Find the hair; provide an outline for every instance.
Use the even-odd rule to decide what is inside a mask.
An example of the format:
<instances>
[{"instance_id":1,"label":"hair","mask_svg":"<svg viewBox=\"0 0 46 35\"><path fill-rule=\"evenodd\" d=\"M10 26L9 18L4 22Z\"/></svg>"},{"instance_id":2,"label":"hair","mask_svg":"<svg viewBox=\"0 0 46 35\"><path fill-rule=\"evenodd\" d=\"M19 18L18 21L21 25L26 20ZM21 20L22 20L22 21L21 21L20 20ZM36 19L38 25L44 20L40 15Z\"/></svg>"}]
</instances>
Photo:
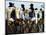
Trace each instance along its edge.
<instances>
[{"instance_id":1,"label":"hair","mask_svg":"<svg viewBox=\"0 0 46 35\"><path fill-rule=\"evenodd\" d=\"M35 10L38 10L38 8L35 8Z\"/></svg>"},{"instance_id":2,"label":"hair","mask_svg":"<svg viewBox=\"0 0 46 35\"><path fill-rule=\"evenodd\" d=\"M13 7L14 5L14 3L10 2L9 3L9 7Z\"/></svg>"},{"instance_id":3,"label":"hair","mask_svg":"<svg viewBox=\"0 0 46 35\"><path fill-rule=\"evenodd\" d=\"M21 6L23 9L24 12L25 10L24 4L21 4Z\"/></svg>"},{"instance_id":4,"label":"hair","mask_svg":"<svg viewBox=\"0 0 46 35\"><path fill-rule=\"evenodd\" d=\"M33 9L33 4L30 4L30 9Z\"/></svg>"},{"instance_id":5,"label":"hair","mask_svg":"<svg viewBox=\"0 0 46 35\"><path fill-rule=\"evenodd\" d=\"M32 13L34 11L33 4L30 4L30 8L28 8L32 10Z\"/></svg>"},{"instance_id":6,"label":"hair","mask_svg":"<svg viewBox=\"0 0 46 35\"><path fill-rule=\"evenodd\" d=\"M42 8L39 9L42 10Z\"/></svg>"}]
</instances>

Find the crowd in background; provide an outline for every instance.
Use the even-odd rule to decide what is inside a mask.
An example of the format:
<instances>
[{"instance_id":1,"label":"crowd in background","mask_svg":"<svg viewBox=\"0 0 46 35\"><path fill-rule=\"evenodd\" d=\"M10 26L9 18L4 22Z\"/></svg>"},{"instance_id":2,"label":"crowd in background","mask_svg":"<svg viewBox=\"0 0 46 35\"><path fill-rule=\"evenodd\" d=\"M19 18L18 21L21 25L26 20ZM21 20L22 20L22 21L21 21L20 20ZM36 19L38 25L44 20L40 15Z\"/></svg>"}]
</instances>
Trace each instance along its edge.
<instances>
[{"instance_id":1,"label":"crowd in background","mask_svg":"<svg viewBox=\"0 0 46 35\"><path fill-rule=\"evenodd\" d=\"M14 33L21 33L34 32L43 32L44 30L44 11L41 7L40 9L36 8L34 10L33 4L30 4L30 8L29 9L25 9L25 5L23 4L21 4L21 8L17 9L14 5L14 3L9 2L9 5L7 9L6 10L6 14L5 12L6 16L6 19L8 34L9 32Z\"/></svg>"}]
</instances>

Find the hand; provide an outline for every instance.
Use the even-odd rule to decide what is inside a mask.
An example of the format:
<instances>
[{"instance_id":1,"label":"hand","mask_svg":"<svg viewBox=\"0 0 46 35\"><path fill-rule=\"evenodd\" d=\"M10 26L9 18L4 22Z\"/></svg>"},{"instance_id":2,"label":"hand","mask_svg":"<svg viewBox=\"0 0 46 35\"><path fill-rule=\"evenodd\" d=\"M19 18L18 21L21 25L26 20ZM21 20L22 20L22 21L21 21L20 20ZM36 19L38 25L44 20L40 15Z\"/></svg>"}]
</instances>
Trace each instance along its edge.
<instances>
[{"instance_id":1,"label":"hand","mask_svg":"<svg viewBox=\"0 0 46 35\"><path fill-rule=\"evenodd\" d=\"M14 19L12 18L10 18L9 21L14 22Z\"/></svg>"}]
</instances>

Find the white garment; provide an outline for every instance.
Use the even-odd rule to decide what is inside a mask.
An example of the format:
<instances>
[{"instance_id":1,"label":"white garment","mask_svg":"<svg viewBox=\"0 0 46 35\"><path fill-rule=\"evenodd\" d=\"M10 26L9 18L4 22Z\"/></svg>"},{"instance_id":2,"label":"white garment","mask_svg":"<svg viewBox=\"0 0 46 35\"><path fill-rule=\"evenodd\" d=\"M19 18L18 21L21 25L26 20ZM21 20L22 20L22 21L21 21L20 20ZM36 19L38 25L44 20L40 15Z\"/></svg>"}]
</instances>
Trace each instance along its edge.
<instances>
[{"instance_id":1,"label":"white garment","mask_svg":"<svg viewBox=\"0 0 46 35\"><path fill-rule=\"evenodd\" d=\"M42 17L42 11L38 10L34 10L36 21L37 24L38 20L40 20ZM39 18L37 18L37 14L39 14Z\"/></svg>"},{"instance_id":2,"label":"white garment","mask_svg":"<svg viewBox=\"0 0 46 35\"><path fill-rule=\"evenodd\" d=\"M9 7L6 9L6 13L7 15L6 14L8 21L11 17L10 18L11 14L11 13L13 9L16 9L13 7Z\"/></svg>"},{"instance_id":3,"label":"white garment","mask_svg":"<svg viewBox=\"0 0 46 35\"><path fill-rule=\"evenodd\" d=\"M27 13L25 13L25 18L28 19L29 19L29 14Z\"/></svg>"},{"instance_id":4,"label":"white garment","mask_svg":"<svg viewBox=\"0 0 46 35\"><path fill-rule=\"evenodd\" d=\"M30 20L33 21L37 19L34 17Z\"/></svg>"},{"instance_id":5,"label":"white garment","mask_svg":"<svg viewBox=\"0 0 46 35\"><path fill-rule=\"evenodd\" d=\"M39 10L34 10L36 21L36 25L38 21L37 15Z\"/></svg>"},{"instance_id":6,"label":"white garment","mask_svg":"<svg viewBox=\"0 0 46 35\"><path fill-rule=\"evenodd\" d=\"M42 11L39 11L39 19L43 18L42 17Z\"/></svg>"},{"instance_id":7,"label":"white garment","mask_svg":"<svg viewBox=\"0 0 46 35\"><path fill-rule=\"evenodd\" d=\"M12 18L10 18L9 21L14 22L14 19Z\"/></svg>"},{"instance_id":8,"label":"white garment","mask_svg":"<svg viewBox=\"0 0 46 35\"><path fill-rule=\"evenodd\" d=\"M16 8L16 18L19 19L19 14L20 8Z\"/></svg>"},{"instance_id":9,"label":"white garment","mask_svg":"<svg viewBox=\"0 0 46 35\"><path fill-rule=\"evenodd\" d=\"M21 19L25 20L24 11L23 12L21 8L20 10L20 14L19 12L20 18L23 18Z\"/></svg>"},{"instance_id":10,"label":"white garment","mask_svg":"<svg viewBox=\"0 0 46 35\"><path fill-rule=\"evenodd\" d=\"M35 12L35 17L36 17L38 13L39 15L39 19L38 17L39 21L42 17L42 11L38 10L33 11Z\"/></svg>"},{"instance_id":11,"label":"white garment","mask_svg":"<svg viewBox=\"0 0 46 35\"><path fill-rule=\"evenodd\" d=\"M34 10L35 16L36 19L38 12L39 14L39 10Z\"/></svg>"}]
</instances>

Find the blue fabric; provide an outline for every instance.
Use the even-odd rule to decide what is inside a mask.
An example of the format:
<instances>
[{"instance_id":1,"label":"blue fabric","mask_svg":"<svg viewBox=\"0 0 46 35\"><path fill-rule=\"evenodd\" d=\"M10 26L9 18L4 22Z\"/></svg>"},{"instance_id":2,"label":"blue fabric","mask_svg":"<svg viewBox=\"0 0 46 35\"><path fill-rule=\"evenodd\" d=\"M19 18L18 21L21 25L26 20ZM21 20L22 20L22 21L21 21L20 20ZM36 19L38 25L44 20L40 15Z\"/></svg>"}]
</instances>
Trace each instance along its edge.
<instances>
[{"instance_id":1,"label":"blue fabric","mask_svg":"<svg viewBox=\"0 0 46 35\"><path fill-rule=\"evenodd\" d=\"M16 17L16 14L14 9L11 14L11 19L12 17L15 21Z\"/></svg>"},{"instance_id":2,"label":"blue fabric","mask_svg":"<svg viewBox=\"0 0 46 35\"><path fill-rule=\"evenodd\" d=\"M29 12L29 17L33 18L31 17L33 17L33 13L31 12Z\"/></svg>"}]
</instances>

